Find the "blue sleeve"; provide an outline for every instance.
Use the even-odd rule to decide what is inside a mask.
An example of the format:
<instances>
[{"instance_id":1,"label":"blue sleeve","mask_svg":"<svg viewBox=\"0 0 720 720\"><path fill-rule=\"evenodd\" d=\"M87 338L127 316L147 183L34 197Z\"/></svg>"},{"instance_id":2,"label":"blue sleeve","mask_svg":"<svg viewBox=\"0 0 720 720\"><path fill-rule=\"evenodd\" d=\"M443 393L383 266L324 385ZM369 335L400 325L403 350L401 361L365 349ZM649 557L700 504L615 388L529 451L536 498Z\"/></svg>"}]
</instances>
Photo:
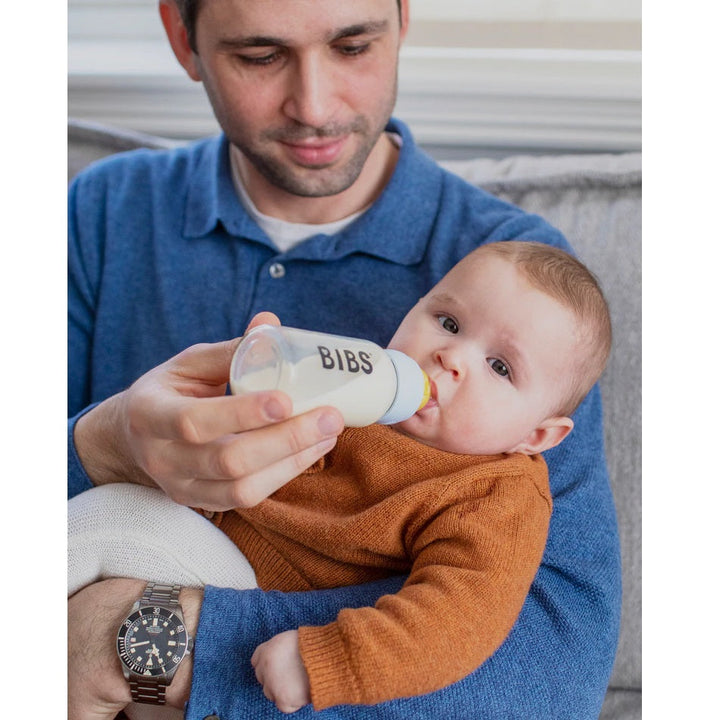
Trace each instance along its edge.
<instances>
[{"instance_id":1,"label":"blue sleeve","mask_svg":"<svg viewBox=\"0 0 720 720\"><path fill-rule=\"evenodd\" d=\"M100 276L100 261L102 232L94 230L92 226L102 223L102 194L98 184L80 175L71 183L68 198L68 411L70 416L75 415L90 403L90 360L98 290L97 280ZM89 202L82 200L89 196Z\"/></svg>"},{"instance_id":2,"label":"blue sleeve","mask_svg":"<svg viewBox=\"0 0 720 720\"><path fill-rule=\"evenodd\" d=\"M76 422L81 416L94 407L97 403L89 406L73 417L68 420L68 447L67 451L68 459L68 499L72 498L80 493L93 487L93 484L86 472L79 458L74 442L74 430Z\"/></svg>"},{"instance_id":3,"label":"blue sleeve","mask_svg":"<svg viewBox=\"0 0 720 720\"><path fill-rule=\"evenodd\" d=\"M81 245L79 241L81 233L77 210L81 178L76 178L70 186L68 198L68 395L68 410L71 416L68 420L67 432L68 436L68 499L93 486L81 463L75 448L73 437L76 421L89 409L87 380L89 376L91 341L94 316L94 296L86 262L80 249Z\"/></svg>"},{"instance_id":4,"label":"blue sleeve","mask_svg":"<svg viewBox=\"0 0 720 720\"><path fill-rule=\"evenodd\" d=\"M479 669L461 681L429 695L392 701L375 706L337 706L315 714L310 705L293 716L301 719L318 716L334 720L408 719L479 720L590 720L598 717L611 671L618 638L620 609L620 555L615 513L605 465L599 390L595 388L574 416L575 429L563 444L546 454L550 469L554 506L546 552L519 619L504 644ZM260 720L285 717L263 695L249 664L255 647L277 633L304 624L323 624L333 620L340 608L373 605L380 595L398 591L402 577L356 587L306 593L291 593L206 589L195 648L193 685L186 718L200 720L214 713L224 720Z\"/></svg>"}]
</instances>

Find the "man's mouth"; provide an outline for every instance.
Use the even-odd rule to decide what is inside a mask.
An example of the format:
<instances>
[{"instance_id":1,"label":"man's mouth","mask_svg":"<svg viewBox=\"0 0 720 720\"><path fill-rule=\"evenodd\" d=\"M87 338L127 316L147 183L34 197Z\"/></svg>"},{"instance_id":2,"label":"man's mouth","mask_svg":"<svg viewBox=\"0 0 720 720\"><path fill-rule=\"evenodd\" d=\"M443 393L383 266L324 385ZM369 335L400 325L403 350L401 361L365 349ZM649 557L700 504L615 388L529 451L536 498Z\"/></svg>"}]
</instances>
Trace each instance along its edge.
<instances>
[{"instance_id":1,"label":"man's mouth","mask_svg":"<svg viewBox=\"0 0 720 720\"><path fill-rule=\"evenodd\" d=\"M301 165L312 166L320 166L330 164L336 160L345 146L348 136L346 135L338 138L315 138L304 140L284 140L280 141L294 161Z\"/></svg>"}]
</instances>

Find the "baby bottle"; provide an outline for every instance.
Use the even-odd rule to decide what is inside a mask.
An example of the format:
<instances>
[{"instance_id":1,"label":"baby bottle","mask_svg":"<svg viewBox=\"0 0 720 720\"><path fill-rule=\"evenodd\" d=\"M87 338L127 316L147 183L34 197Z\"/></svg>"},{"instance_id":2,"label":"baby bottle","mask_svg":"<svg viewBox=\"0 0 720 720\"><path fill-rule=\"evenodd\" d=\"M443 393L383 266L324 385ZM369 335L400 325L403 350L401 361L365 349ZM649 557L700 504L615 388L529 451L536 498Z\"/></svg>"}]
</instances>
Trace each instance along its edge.
<instances>
[{"instance_id":1,"label":"baby bottle","mask_svg":"<svg viewBox=\"0 0 720 720\"><path fill-rule=\"evenodd\" d=\"M384 349L370 341L280 326L260 325L248 332L239 345L233 357L230 370L230 386L232 394L239 395L264 390L282 390L292 398L294 416L321 405L335 406L341 413L346 426L360 427L374 423L391 424L400 422L410 417L427 403L430 393L429 379L416 362L402 352Z\"/></svg>"}]
</instances>

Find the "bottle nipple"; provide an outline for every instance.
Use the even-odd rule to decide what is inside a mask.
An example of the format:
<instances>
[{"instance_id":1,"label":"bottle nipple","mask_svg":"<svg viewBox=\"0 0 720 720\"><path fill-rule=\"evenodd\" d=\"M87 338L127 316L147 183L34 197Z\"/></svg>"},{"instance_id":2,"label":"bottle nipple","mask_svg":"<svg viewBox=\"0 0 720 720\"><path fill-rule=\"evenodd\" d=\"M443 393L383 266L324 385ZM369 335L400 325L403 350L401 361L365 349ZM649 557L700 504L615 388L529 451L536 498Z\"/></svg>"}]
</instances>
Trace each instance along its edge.
<instances>
[{"instance_id":1,"label":"bottle nipple","mask_svg":"<svg viewBox=\"0 0 720 720\"><path fill-rule=\"evenodd\" d=\"M385 351L395 367L397 376L397 386L395 398L386 412L377 422L381 424L395 424L408 419L427 403L430 397L431 385L427 375L414 360L400 351L390 349Z\"/></svg>"},{"instance_id":2,"label":"bottle nipple","mask_svg":"<svg viewBox=\"0 0 720 720\"><path fill-rule=\"evenodd\" d=\"M431 385L430 380L426 373L423 370L424 385L423 394L418 410L422 409L426 405L430 398L431 394Z\"/></svg>"}]
</instances>

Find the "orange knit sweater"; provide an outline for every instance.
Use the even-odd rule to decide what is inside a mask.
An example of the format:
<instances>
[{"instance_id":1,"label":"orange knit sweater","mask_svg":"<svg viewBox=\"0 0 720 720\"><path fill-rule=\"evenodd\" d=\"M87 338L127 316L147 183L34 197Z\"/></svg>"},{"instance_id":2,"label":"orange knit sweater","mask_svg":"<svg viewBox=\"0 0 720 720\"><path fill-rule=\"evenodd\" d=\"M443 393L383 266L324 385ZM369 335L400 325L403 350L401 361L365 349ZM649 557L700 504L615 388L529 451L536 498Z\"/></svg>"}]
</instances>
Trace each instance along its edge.
<instances>
[{"instance_id":1,"label":"orange knit sweater","mask_svg":"<svg viewBox=\"0 0 720 720\"><path fill-rule=\"evenodd\" d=\"M254 508L218 513L216 522L245 554L255 570L260 588L293 591L355 584L392 575L410 573L400 592L380 598L374 608L345 609L328 626L299 628L301 655L310 679L312 701L316 710L343 703L378 703L392 698L427 693L463 678L487 659L507 636L518 615L543 554L551 510L546 464L540 456L502 455L483 457L453 454L427 447L385 426L346 429L329 455Z\"/></svg>"}]
</instances>

